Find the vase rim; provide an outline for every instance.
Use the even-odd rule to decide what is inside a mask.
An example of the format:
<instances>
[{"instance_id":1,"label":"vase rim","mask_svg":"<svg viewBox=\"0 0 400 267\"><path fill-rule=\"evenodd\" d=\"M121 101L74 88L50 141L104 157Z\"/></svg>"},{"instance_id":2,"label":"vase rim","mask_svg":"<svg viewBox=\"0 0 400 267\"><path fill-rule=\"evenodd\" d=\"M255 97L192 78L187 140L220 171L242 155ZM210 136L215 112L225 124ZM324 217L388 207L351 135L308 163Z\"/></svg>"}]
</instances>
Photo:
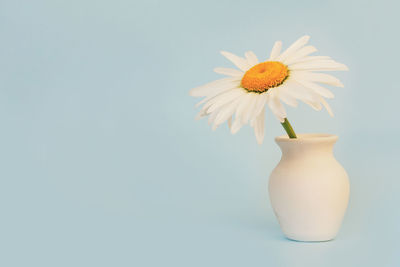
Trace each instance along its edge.
<instances>
[{"instance_id":1,"label":"vase rim","mask_svg":"<svg viewBox=\"0 0 400 267\"><path fill-rule=\"evenodd\" d=\"M297 134L297 138L290 138L286 135L283 135L275 137L275 141L278 142L289 142L293 143L300 142L323 142L336 141L338 138L338 136L333 134L317 133L309 133L305 134Z\"/></svg>"}]
</instances>

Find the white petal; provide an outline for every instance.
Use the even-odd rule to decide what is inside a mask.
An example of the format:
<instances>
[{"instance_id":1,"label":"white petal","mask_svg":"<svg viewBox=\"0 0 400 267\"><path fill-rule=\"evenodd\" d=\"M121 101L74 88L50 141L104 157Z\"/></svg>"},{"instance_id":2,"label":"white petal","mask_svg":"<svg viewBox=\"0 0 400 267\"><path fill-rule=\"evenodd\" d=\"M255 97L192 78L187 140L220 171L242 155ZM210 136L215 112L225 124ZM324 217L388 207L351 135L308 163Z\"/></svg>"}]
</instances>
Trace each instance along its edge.
<instances>
[{"instance_id":1,"label":"white petal","mask_svg":"<svg viewBox=\"0 0 400 267\"><path fill-rule=\"evenodd\" d=\"M276 41L271 51L269 60L274 60L279 56L282 46L282 42L280 41Z\"/></svg>"},{"instance_id":2,"label":"white petal","mask_svg":"<svg viewBox=\"0 0 400 267\"><path fill-rule=\"evenodd\" d=\"M237 87L240 86L240 82L241 78L237 77L239 78L226 78L220 79L204 85L191 89L189 93L192 96L207 96L210 94L214 94L214 93L227 88Z\"/></svg>"},{"instance_id":3,"label":"white petal","mask_svg":"<svg viewBox=\"0 0 400 267\"><path fill-rule=\"evenodd\" d=\"M225 96L218 101L215 102L207 111L207 113L210 113L221 107L226 104L231 102L241 97L245 94L242 89L241 91L240 89L236 91L235 91L230 94Z\"/></svg>"},{"instance_id":4,"label":"white petal","mask_svg":"<svg viewBox=\"0 0 400 267\"><path fill-rule=\"evenodd\" d=\"M321 102L324 106L331 117L335 117L334 116L333 112L330 106L325 100L325 99L321 97Z\"/></svg>"},{"instance_id":5,"label":"white petal","mask_svg":"<svg viewBox=\"0 0 400 267\"><path fill-rule=\"evenodd\" d=\"M208 122L209 125L213 124L215 119L219 112L219 110L218 110L214 112L209 115Z\"/></svg>"},{"instance_id":6,"label":"white petal","mask_svg":"<svg viewBox=\"0 0 400 267\"><path fill-rule=\"evenodd\" d=\"M212 99L205 104L202 109L204 110L208 113L210 113L216 110L227 103L232 101L242 94L244 93L242 88L236 88L221 94Z\"/></svg>"},{"instance_id":7,"label":"white petal","mask_svg":"<svg viewBox=\"0 0 400 267\"><path fill-rule=\"evenodd\" d=\"M254 127L254 124L257 117L253 117L250 121L250 123L249 123L251 127Z\"/></svg>"},{"instance_id":8,"label":"white petal","mask_svg":"<svg viewBox=\"0 0 400 267\"><path fill-rule=\"evenodd\" d=\"M296 64L299 63L315 61L324 60L333 60L328 56L307 56L305 57L299 58L292 62L287 64L288 65Z\"/></svg>"},{"instance_id":9,"label":"white petal","mask_svg":"<svg viewBox=\"0 0 400 267\"><path fill-rule=\"evenodd\" d=\"M286 86L282 86L278 87L280 92L283 92L293 97L302 101L317 101L319 97L320 96L309 89L303 86L294 80L293 78L289 78L284 84Z\"/></svg>"},{"instance_id":10,"label":"white petal","mask_svg":"<svg viewBox=\"0 0 400 267\"><path fill-rule=\"evenodd\" d=\"M227 122L228 124L229 129L231 129L232 125L232 121L233 117L232 115L228 120Z\"/></svg>"},{"instance_id":11,"label":"white petal","mask_svg":"<svg viewBox=\"0 0 400 267\"><path fill-rule=\"evenodd\" d=\"M236 134L240 129L243 125L240 118L236 117L234 122L233 123L231 128L231 132L232 134Z\"/></svg>"},{"instance_id":12,"label":"white petal","mask_svg":"<svg viewBox=\"0 0 400 267\"><path fill-rule=\"evenodd\" d=\"M334 96L332 92L327 89L312 82L304 81L306 80L298 79L294 78L296 81L305 87L310 89L314 91L316 93L324 97L329 98L334 98Z\"/></svg>"},{"instance_id":13,"label":"white petal","mask_svg":"<svg viewBox=\"0 0 400 267\"><path fill-rule=\"evenodd\" d=\"M245 122L242 121L242 118L246 113L251 103L254 98L254 93L248 93L242 97L241 98L238 105L236 109L235 118L231 128L231 132L232 134L236 134L245 123Z\"/></svg>"},{"instance_id":14,"label":"white petal","mask_svg":"<svg viewBox=\"0 0 400 267\"><path fill-rule=\"evenodd\" d=\"M297 107L298 104L295 97L294 97L289 93L286 91L291 89L286 86L281 86L279 87L278 87L274 90L278 90L278 95L281 100L288 105L293 107Z\"/></svg>"},{"instance_id":15,"label":"white petal","mask_svg":"<svg viewBox=\"0 0 400 267\"><path fill-rule=\"evenodd\" d=\"M207 97L203 99L197 103L196 103L195 107L198 107L210 100L211 99Z\"/></svg>"},{"instance_id":16,"label":"white petal","mask_svg":"<svg viewBox=\"0 0 400 267\"><path fill-rule=\"evenodd\" d=\"M238 77L242 78L244 74L244 72L235 69L229 68L219 68L221 67L213 69L215 70L213 71L220 74L231 76L234 77Z\"/></svg>"},{"instance_id":17,"label":"white petal","mask_svg":"<svg viewBox=\"0 0 400 267\"><path fill-rule=\"evenodd\" d=\"M252 93L246 93L241 100L237 108L235 115L236 119L242 117L244 112L245 112L247 107L248 107L248 103L251 101L252 97Z\"/></svg>"},{"instance_id":18,"label":"white petal","mask_svg":"<svg viewBox=\"0 0 400 267\"><path fill-rule=\"evenodd\" d=\"M263 93L258 95L257 97L257 101L255 105L254 114L253 112L252 117L258 116L258 115L266 104L268 96L268 93L266 92Z\"/></svg>"},{"instance_id":19,"label":"white petal","mask_svg":"<svg viewBox=\"0 0 400 267\"><path fill-rule=\"evenodd\" d=\"M344 64L339 63L328 57L316 56L312 56L302 59L305 61L298 63L295 64L298 65L302 63L306 63L321 64L329 64L334 65L338 64L342 65Z\"/></svg>"},{"instance_id":20,"label":"white petal","mask_svg":"<svg viewBox=\"0 0 400 267\"><path fill-rule=\"evenodd\" d=\"M254 93L249 93L249 94L251 97L250 101L249 101L245 110L244 112L243 110L243 115L241 116L242 122L242 123L246 124L252 117L251 117L253 113L255 108L255 104L256 104L258 97L257 99L258 94Z\"/></svg>"},{"instance_id":21,"label":"white petal","mask_svg":"<svg viewBox=\"0 0 400 267\"><path fill-rule=\"evenodd\" d=\"M207 114L205 111L201 110L196 116L195 119L198 120L208 115Z\"/></svg>"},{"instance_id":22,"label":"white petal","mask_svg":"<svg viewBox=\"0 0 400 267\"><path fill-rule=\"evenodd\" d=\"M307 43L310 37L310 36L305 35L297 40L278 57L277 58L278 61L283 61L289 57L295 52L302 47Z\"/></svg>"},{"instance_id":23,"label":"white petal","mask_svg":"<svg viewBox=\"0 0 400 267\"><path fill-rule=\"evenodd\" d=\"M203 99L195 105L197 107L209 101L223 93L227 92L231 90L238 89L239 87L239 85L237 84L233 85L233 87L231 83L231 85L225 85L215 89L211 92Z\"/></svg>"},{"instance_id":24,"label":"white petal","mask_svg":"<svg viewBox=\"0 0 400 267\"><path fill-rule=\"evenodd\" d=\"M254 129L256 137L258 144L262 144L264 137L264 131L265 113L265 105L261 112L256 118L254 124Z\"/></svg>"},{"instance_id":25,"label":"white petal","mask_svg":"<svg viewBox=\"0 0 400 267\"><path fill-rule=\"evenodd\" d=\"M313 108L314 110L319 111L323 108L322 107L320 103L321 102L315 101L311 101L303 100L303 102L307 104Z\"/></svg>"},{"instance_id":26,"label":"white petal","mask_svg":"<svg viewBox=\"0 0 400 267\"><path fill-rule=\"evenodd\" d=\"M236 100L229 103L223 107L217 116L214 122L214 124L220 125L233 115L235 111L240 99L236 99Z\"/></svg>"},{"instance_id":27,"label":"white petal","mask_svg":"<svg viewBox=\"0 0 400 267\"><path fill-rule=\"evenodd\" d=\"M258 64L258 61L259 63L257 56L253 53L255 52L249 51L248 50L245 54L245 56L249 64L249 65L253 66L257 64Z\"/></svg>"},{"instance_id":28,"label":"white petal","mask_svg":"<svg viewBox=\"0 0 400 267\"><path fill-rule=\"evenodd\" d=\"M300 49L294 54L290 57L288 58L283 62L287 65L289 65L295 62L300 60L308 55L317 51L317 49L313 46L306 46Z\"/></svg>"},{"instance_id":29,"label":"white petal","mask_svg":"<svg viewBox=\"0 0 400 267\"><path fill-rule=\"evenodd\" d=\"M322 73L315 73L307 71L294 71L290 74L296 79L296 77L300 77L303 79L308 81L322 83L338 87L344 87L344 86L340 81L340 80L333 76L328 74Z\"/></svg>"},{"instance_id":30,"label":"white petal","mask_svg":"<svg viewBox=\"0 0 400 267\"><path fill-rule=\"evenodd\" d=\"M268 98L268 105L271 110L280 122L284 122L284 120L286 117L286 112L282 104L279 99L275 94L272 89L270 93L269 92L270 96Z\"/></svg>"},{"instance_id":31,"label":"white petal","mask_svg":"<svg viewBox=\"0 0 400 267\"><path fill-rule=\"evenodd\" d=\"M215 131L219 125L214 123L216 118L221 111L222 111L223 107L220 108L215 111L216 112L211 113L208 120L208 124L211 125L212 125L212 130Z\"/></svg>"},{"instance_id":32,"label":"white petal","mask_svg":"<svg viewBox=\"0 0 400 267\"><path fill-rule=\"evenodd\" d=\"M234 91L238 89L239 88L232 88L230 89L225 91L219 94L214 97L207 97L195 105L197 106L201 104L202 104L203 101L205 103L202 108L202 110L206 112L208 108L225 96L230 94Z\"/></svg>"},{"instance_id":33,"label":"white petal","mask_svg":"<svg viewBox=\"0 0 400 267\"><path fill-rule=\"evenodd\" d=\"M306 70L325 71L331 71L348 70L347 66L343 64L335 62L336 61L330 60L320 60L318 61L313 61L300 63L294 64L290 66L290 70Z\"/></svg>"},{"instance_id":34,"label":"white petal","mask_svg":"<svg viewBox=\"0 0 400 267\"><path fill-rule=\"evenodd\" d=\"M221 54L224 56L240 69L243 71L247 71L251 66L248 63L246 59L239 57L229 52L223 51L221 51Z\"/></svg>"},{"instance_id":35,"label":"white petal","mask_svg":"<svg viewBox=\"0 0 400 267\"><path fill-rule=\"evenodd\" d=\"M194 96L203 96L207 95L206 91L207 92L211 90L217 86L223 84L230 82L231 82L229 78L222 78L224 79L220 79L194 88L189 91L189 95Z\"/></svg>"}]
</instances>

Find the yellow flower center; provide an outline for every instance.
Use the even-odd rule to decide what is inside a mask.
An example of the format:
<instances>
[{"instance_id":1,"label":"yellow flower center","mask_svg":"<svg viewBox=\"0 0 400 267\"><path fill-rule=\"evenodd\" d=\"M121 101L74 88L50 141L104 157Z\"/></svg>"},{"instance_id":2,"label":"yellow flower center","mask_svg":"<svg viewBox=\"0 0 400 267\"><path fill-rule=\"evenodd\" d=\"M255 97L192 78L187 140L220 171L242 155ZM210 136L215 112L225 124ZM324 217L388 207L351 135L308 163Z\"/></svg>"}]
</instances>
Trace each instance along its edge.
<instances>
[{"instance_id":1,"label":"yellow flower center","mask_svg":"<svg viewBox=\"0 0 400 267\"><path fill-rule=\"evenodd\" d=\"M276 61L267 61L258 64L249 69L244 75L241 81L242 87L251 92L261 93L265 92L270 88L276 87L283 83L286 78L288 77L289 73L287 66L280 62Z\"/></svg>"}]
</instances>

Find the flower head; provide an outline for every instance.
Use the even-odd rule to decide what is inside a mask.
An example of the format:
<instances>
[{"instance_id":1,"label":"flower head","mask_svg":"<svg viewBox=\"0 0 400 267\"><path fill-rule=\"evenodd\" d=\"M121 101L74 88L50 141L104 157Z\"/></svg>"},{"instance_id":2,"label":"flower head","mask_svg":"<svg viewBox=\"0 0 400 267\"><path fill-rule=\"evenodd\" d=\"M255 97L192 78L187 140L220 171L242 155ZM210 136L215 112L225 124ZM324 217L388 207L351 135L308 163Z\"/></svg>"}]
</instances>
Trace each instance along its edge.
<instances>
[{"instance_id":1,"label":"flower head","mask_svg":"<svg viewBox=\"0 0 400 267\"><path fill-rule=\"evenodd\" d=\"M246 52L244 59L226 51L220 53L231 61L238 69L224 68L215 68L215 72L228 76L224 78L193 89L189 92L193 96L205 98L196 106L204 105L196 118L209 117L209 122L215 130L221 124L227 121L232 133L236 133L242 126L249 123L254 129L258 144L263 143L264 131L265 108L267 105L279 121L284 123L286 116L286 112L282 102L290 106L297 106L297 100L301 100L316 110L321 110L323 105L332 117L332 110L324 98L334 98L332 92L319 84L343 87L342 83L335 77L318 71L330 71L349 70L344 64L338 63L326 56L309 56L317 51L315 47L306 45L310 37L303 36L281 53L282 42L278 41L274 44L268 60L260 63L255 54L251 51Z\"/></svg>"}]
</instances>

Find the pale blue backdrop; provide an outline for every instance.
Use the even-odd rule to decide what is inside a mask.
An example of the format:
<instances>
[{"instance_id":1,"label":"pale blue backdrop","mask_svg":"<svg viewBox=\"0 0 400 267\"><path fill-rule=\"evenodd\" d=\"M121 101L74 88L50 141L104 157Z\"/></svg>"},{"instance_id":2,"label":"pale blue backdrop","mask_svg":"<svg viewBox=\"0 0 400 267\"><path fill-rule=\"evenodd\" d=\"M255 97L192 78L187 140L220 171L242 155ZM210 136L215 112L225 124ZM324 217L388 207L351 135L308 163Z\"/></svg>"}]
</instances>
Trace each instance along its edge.
<instances>
[{"instance_id":1,"label":"pale blue backdrop","mask_svg":"<svg viewBox=\"0 0 400 267\"><path fill-rule=\"evenodd\" d=\"M0 266L58 266L326 266L400 266L400 238L399 115L400 87L398 83L400 52L398 1L135 1L45 0L31 1L0 0ZM219 78L211 69L218 66L232 66L218 52L223 49L240 54L252 49L262 60L267 57L274 41L282 40L286 46L304 34L309 34L320 55L328 55L349 66L350 71L337 74L346 86L335 90L336 97L331 103L336 115L331 119L325 111L317 112L304 105L287 111L297 132L321 132L338 134L340 138L335 148L335 155L348 171L351 182L351 199L342 229L336 241L321 243L301 243L284 239L271 209L266 188L269 174L279 160L280 152L273 138L284 133L278 122L268 112L265 142L259 147L249 126L233 137L225 125L213 133L205 121L194 121L196 99L189 97L188 89Z\"/></svg>"}]
</instances>

